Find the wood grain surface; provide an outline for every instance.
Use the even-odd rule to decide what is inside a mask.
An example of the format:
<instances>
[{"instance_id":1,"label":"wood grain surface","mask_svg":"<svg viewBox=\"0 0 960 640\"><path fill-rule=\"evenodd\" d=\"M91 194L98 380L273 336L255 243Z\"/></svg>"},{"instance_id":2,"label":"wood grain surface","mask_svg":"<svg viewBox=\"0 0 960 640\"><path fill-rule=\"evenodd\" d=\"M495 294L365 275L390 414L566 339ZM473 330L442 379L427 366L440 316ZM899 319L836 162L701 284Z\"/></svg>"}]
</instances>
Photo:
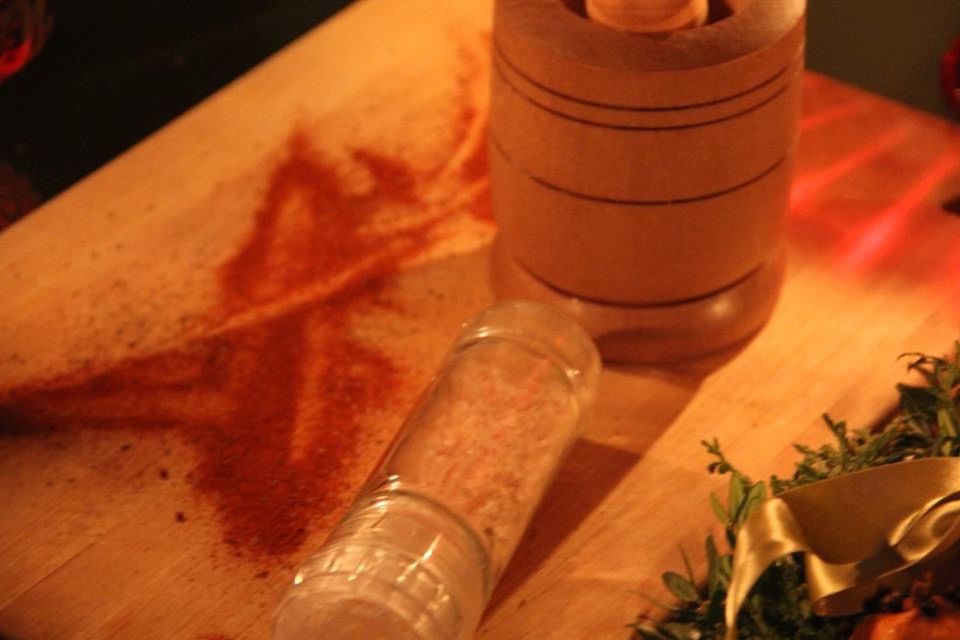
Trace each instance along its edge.
<instances>
[{"instance_id":1,"label":"wood grain surface","mask_svg":"<svg viewBox=\"0 0 960 640\"><path fill-rule=\"evenodd\" d=\"M491 237L484 149L491 5L488 1L364 0L317 29L0 236L0 637L22 640L135 638L266 639L273 610L296 565L319 545L389 441L463 320L492 301L486 270ZM859 426L888 412L905 365L895 357L908 349L943 353L960 333L960 223L939 206L960 193L958 130L943 122L826 79L807 75L799 174L791 198L788 280L773 319L749 345L725 357L671 369L607 369L596 414L557 478L496 594L478 635L482 638L627 638L626 624L648 606L642 595L663 596L658 574L679 564L678 543L699 562L702 537L713 527L706 497L722 483L706 474L701 439L717 437L747 472L759 476L788 469L793 441L821 442L818 415L826 410Z\"/></svg>"}]
</instances>

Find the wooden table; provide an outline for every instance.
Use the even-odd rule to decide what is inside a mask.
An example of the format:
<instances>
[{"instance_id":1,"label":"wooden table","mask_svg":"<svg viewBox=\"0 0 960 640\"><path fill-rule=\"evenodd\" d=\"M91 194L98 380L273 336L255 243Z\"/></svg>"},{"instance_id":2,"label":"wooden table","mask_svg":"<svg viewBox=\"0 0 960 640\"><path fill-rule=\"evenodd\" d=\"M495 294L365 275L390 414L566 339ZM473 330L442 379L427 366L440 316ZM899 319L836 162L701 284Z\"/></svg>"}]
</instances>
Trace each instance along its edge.
<instances>
[{"instance_id":1,"label":"wooden table","mask_svg":"<svg viewBox=\"0 0 960 640\"><path fill-rule=\"evenodd\" d=\"M326 23L0 236L0 636L25 640L98 638L265 639L273 610L296 565L321 543L435 368L460 322L493 300L487 284L488 249L495 231L488 210L484 147L490 1L365 0ZM597 414L563 468L495 596L480 632L480 638L626 638L625 625L648 606L642 594L662 596L659 573L680 564L678 544L700 561L702 538L713 527L706 497L723 482L706 474L700 440L716 436L748 473L787 472L794 442L823 440L817 417L824 410L862 426L889 411L905 367L895 356L906 350L946 351L960 329L960 221L939 206L960 194L958 130L943 122L821 77L807 76L802 149L789 226L789 274L776 314L754 341L726 361L666 369L609 368L604 375Z\"/></svg>"}]
</instances>

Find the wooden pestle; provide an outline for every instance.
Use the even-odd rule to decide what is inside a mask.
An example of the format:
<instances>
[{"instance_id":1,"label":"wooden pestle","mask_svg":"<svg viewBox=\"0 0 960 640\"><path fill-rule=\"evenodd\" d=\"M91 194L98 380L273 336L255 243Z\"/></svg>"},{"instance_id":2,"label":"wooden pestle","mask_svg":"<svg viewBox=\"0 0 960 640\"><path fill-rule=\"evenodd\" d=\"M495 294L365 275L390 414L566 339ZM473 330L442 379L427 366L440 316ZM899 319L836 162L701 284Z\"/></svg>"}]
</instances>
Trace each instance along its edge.
<instances>
[{"instance_id":1,"label":"wooden pestle","mask_svg":"<svg viewBox=\"0 0 960 640\"><path fill-rule=\"evenodd\" d=\"M755 333L771 312L782 273L782 231L797 139L804 33L804 0L739 0L730 3L732 15L712 24L666 33L636 33L598 23L579 12L633 4L623 1L579 4L574 0L496 0L490 125L493 210L499 226L494 285L500 296L535 298L558 304L579 317L610 360L659 361L690 357L728 345Z\"/></svg>"},{"instance_id":2,"label":"wooden pestle","mask_svg":"<svg viewBox=\"0 0 960 640\"><path fill-rule=\"evenodd\" d=\"M585 0L586 14L590 19L613 28L631 32L643 33L666 32L702 26L706 21L708 12L707 0Z\"/></svg>"}]
</instances>

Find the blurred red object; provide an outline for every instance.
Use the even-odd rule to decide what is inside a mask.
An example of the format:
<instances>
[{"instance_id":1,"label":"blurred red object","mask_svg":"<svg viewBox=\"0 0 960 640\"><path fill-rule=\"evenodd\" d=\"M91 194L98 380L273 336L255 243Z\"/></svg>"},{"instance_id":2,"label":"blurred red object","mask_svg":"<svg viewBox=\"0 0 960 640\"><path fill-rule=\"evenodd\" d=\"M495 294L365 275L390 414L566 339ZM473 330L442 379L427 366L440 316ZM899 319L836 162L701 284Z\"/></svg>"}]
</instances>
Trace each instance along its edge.
<instances>
[{"instance_id":1,"label":"blurred red object","mask_svg":"<svg viewBox=\"0 0 960 640\"><path fill-rule=\"evenodd\" d=\"M42 48L51 29L53 19L46 0L0 0L0 84L22 69Z\"/></svg>"},{"instance_id":2,"label":"blurred red object","mask_svg":"<svg viewBox=\"0 0 960 640\"><path fill-rule=\"evenodd\" d=\"M41 203L41 198L34 188L30 180L25 176L16 172L10 165L4 162L0 162L0 231L28 213Z\"/></svg>"}]
</instances>

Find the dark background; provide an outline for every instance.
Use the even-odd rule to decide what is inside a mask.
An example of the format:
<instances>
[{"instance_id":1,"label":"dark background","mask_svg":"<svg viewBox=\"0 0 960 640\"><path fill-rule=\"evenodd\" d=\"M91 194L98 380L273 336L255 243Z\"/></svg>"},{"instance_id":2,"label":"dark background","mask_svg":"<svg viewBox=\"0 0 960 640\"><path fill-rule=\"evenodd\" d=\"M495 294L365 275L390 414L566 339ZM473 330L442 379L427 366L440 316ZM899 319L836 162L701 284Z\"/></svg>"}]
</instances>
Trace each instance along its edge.
<instances>
[{"instance_id":1,"label":"dark background","mask_svg":"<svg viewBox=\"0 0 960 640\"><path fill-rule=\"evenodd\" d=\"M54 0L48 2L55 17L52 32L42 52L19 73L0 86L0 163L10 164L16 173L27 176L42 199L53 196L155 130L348 4L347 0Z\"/></svg>"},{"instance_id":2,"label":"dark background","mask_svg":"<svg viewBox=\"0 0 960 640\"><path fill-rule=\"evenodd\" d=\"M808 0L808 22L807 67L852 83L872 91L954 120L959 115L947 107L939 81L940 59L953 39L960 38L960 0Z\"/></svg>"},{"instance_id":3,"label":"dark background","mask_svg":"<svg viewBox=\"0 0 960 640\"><path fill-rule=\"evenodd\" d=\"M351 2L345 0L49 0L56 22L43 52L14 77L0 85L0 197L4 194L4 182L18 181L20 192L29 181L32 197L18 199L22 210L58 193ZM939 86L939 59L952 39L960 35L960 0L809 0L808 66L945 117L951 117ZM11 211L7 186L7 217L12 219L23 212Z\"/></svg>"}]
</instances>

